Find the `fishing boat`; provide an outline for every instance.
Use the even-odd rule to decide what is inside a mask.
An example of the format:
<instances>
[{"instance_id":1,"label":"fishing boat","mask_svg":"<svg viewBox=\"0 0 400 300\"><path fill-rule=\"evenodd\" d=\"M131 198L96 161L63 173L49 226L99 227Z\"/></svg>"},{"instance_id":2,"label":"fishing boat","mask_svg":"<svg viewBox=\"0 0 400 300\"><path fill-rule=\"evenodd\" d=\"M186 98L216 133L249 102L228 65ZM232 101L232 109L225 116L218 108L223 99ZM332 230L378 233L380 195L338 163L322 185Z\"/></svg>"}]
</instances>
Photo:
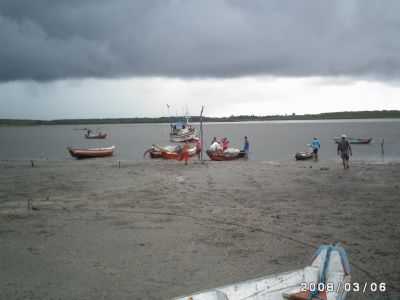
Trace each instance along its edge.
<instances>
[{"instance_id":1,"label":"fishing boat","mask_svg":"<svg viewBox=\"0 0 400 300\"><path fill-rule=\"evenodd\" d=\"M236 160L241 158L245 158L247 157L247 153L238 149L232 148L228 148L227 150L223 151L215 151L207 150L206 152L210 159L214 161L225 161Z\"/></svg>"},{"instance_id":2,"label":"fishing boat","mask_svg":"<svg viewBox=\"0 0 400 300\"><path fill-rule=\"evenodd\" d=\"M102 133L100 132L96 134L86 133L85 136L86 139L105 139L107 137L107 133Z\"/></svg>"},{"instance_id":3,"label":"fishing boat","mask_svg":"<svg viewBox=\"0 0 400 300\"><path fill-rule=\"evenodd\" d=\"M171 131L170 132L170 141L175 142L182 142L189 141L197 139L196 130L190 123L189 125L189 120L187 116L184 121L175 123L176 124L170 124Z\"/></svg>"},{"instance_id":4,"label":"fishing boat","mask_svg":"<svg viewBox=\"0 0 400 300\"><path fill-rule=\"evenodd\" d=\"M178 146L179 148L172 150L171 150L167 148L160 148L161 150L161 157L165 159L173 159L178 160L181 158L182 152L181 153L182 149L180 146ZM190 143L188 153L189 151L189 156L195 156L198 152L198 150L196 144L191 144Z\"/></svg>"},{"instance_id":5,"label":"fishing boat","mask_svg":"<svg viewBox=\"0 0 400 300\"><path fill-rule=\"evenodd\" d=\"M275 275L268 276L246 281L209 290L182 297L175 298L174 300L243 300L241 299L251 300L344 300L350 285L350 267L345 250L341 247L336 245L322 245L316 252L310 265L302 269L292 271Z\"/></svg>"},{"instance_id":6,"label":"fishing boat","mask_svg":"<svg viewBox=\"0 0 400 300\"><path fill-rule=\"evenodd\" d=\"M298 160L307 160L313 158L313 153L311 152L297 152L295 155L295 159Z\"/></svg>"},{"instance_id":7,"label":"fishing boat","mask_svg":"<svg viewBox=\"0 0 400 300\"><path fill-rule=\"evenodd\" d=\"M349 142L351 144L370 144L372 140L372 138L353 138L350 137L346 138ZM336 143L340 143L340 142L342 138L340 137L335 137L334 140Z\"/></svg>"},{"instance_id":8,"label":"fishing boat","mask_svg":"<svg viewBox=\"0 0 400 300\"><path fill-rule=\"evenodd\" d=\"M105 157L112 156L115 149L115 145L110 147L96 148L79 148L69 147L67 148L70 154L74 157L78 159L92 158L101 157Z\"/></svg>"},{"instance_id":9,"label":"fishing boat","mask_svg":"<svg viewBox=\"0 0 400 300\"><path fill-rule=\"evenodd\" d=\"M144 156L145 158L148 154L152 159L162 158L161 152L163 151L172 152L180 151L181 147L182 146L176 145L165 145L167 146L152 145L152 147L148 149L144 152Z\"/></svg>"}]
</instances>

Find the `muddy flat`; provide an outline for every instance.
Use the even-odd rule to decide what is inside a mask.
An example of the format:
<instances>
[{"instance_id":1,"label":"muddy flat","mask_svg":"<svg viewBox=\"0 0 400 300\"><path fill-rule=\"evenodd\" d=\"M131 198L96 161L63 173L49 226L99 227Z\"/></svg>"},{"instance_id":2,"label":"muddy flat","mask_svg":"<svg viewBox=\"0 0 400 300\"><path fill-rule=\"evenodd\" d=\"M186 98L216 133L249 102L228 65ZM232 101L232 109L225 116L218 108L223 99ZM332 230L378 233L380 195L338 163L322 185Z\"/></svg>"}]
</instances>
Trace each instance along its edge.
<instances>
[{"instance_id":1,"label":"muddy flat","mask_svg":"<svg viewBox=\"0 0 400 300\"><path fill-rule=\"evenodd\" d=\"M377 164L356 161L349 170L343 170L338 162L274 162L248 161L192 163L186 167L177 162L155 161L132 162L122 160L120 168L114 160L95 160L85 161L38 161L33 168L28 161L0 161L0 299L167 299L200 290L303 267L308 264L317 246L324 243L340 242L348 252L354 282L386 282L391 296L400 286L400 165L395 163ZM366 299L367 295L352 292L347 299ZM369 292L371 298L386 295Z\"/></svg>"}]
</instances>

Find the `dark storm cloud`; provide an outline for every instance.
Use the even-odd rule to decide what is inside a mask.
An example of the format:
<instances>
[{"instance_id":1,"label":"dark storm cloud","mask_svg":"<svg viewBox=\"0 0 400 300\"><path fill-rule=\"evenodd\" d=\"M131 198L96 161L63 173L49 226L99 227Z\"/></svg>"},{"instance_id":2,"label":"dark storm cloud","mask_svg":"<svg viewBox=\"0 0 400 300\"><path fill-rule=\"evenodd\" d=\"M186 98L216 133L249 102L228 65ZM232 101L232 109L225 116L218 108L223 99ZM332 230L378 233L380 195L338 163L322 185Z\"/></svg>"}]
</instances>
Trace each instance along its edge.
<instances>
[{"instance_id":1,"label":"dark storm cloud","mask_svg":"<svg viewBox=\"0 0 400 300\"><path fill-rule=\"evenodd\" d=\"M146 0L141 1L123 0L29 0L0 0L0 81L27 79L42 80L88 77L161 76L198 77L231 77L258 74L293 76L332 76L339 75L388 78L398 78L400 74L400 13L400 1L343 0L339 1L229 0Z\"/></svg>"}]
</instances>

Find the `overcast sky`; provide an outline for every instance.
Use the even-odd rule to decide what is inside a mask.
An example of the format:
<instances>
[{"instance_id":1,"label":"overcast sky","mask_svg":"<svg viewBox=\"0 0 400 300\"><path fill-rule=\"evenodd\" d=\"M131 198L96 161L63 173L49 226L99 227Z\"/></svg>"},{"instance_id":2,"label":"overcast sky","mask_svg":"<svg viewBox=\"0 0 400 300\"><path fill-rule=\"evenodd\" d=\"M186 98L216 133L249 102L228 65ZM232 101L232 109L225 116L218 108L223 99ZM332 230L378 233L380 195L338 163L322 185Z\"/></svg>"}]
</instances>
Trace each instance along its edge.
<instances>
[{"instance_id":1,"label":"overcast sky","mask_svg":"<svg viewBox=\"0 0 400 300\"><path fill-rule=\"evenodd\" d=\"M63 1L37 0L0 0L0 118L57 118L159 116L166 114L166 103L170 104L173 111L180 113L187 106L191 114L197 114L201 104L206 104L206 115L221 116L240 114L311 113L346 110L400 109L400 38L400 1L344 0L340 1L242 0L67 0Z\"/></svg>"}]
</instances>

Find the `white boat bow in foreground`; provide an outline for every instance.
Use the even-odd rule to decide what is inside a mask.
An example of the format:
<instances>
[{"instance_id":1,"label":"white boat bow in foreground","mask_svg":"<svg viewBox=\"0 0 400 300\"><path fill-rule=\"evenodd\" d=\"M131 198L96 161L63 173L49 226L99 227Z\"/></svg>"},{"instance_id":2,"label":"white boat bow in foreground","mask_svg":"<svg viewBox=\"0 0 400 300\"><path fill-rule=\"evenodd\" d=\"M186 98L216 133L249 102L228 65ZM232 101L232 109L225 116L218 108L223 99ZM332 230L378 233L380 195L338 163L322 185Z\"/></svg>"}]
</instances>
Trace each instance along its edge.
<instances>
[{"instance_id":1,"label":"white boat bow in foreground","mask_svg":"<svg viewBox=\"0 0 400 300\"><path fill-rule=\"evenodd\" d=\"M350 267L345 250L341 246L323 245L317 251L314 257L311 265L299 270L284 273L251 280L206 291L183 297L176 298L173 300L276 300L344 300L346 296L345 283L350 284Z\"/></svg>"}]
</instances>

